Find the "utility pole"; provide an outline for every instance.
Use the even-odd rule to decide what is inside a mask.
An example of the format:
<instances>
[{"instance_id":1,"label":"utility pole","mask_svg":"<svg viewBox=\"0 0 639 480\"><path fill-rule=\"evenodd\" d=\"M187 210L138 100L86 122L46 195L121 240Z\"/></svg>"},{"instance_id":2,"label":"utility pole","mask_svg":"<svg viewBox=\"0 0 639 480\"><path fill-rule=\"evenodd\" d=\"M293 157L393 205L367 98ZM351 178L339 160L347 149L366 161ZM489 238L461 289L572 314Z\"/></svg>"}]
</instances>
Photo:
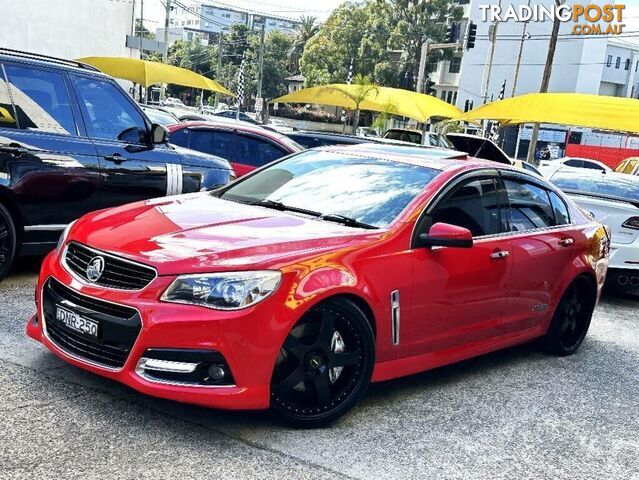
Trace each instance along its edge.
<instances>
[{"instance_id":1,"label":"utility pole","mask_svg":"<svg viewBox=\"0 0 639 480\"><path fill-rule=\"evenodd\" d=\"M257 93L256 97L260 103L259 116L261 122L263 115L263 107L264 103L262 97L263 74L263 70L265 41L265 30L266 18L262 16L262 21L260 39L259 62L259 71L257 87ZM256 109L256 113L258 113Z\"/></svg>"},{"instance_id":2,"label":"utility pole","mask_svg":"<svg viewBox=\"0 0 639 480\"><path fill-rule=\"evenodd\" d=\"M425 70L426 70L427 59L429 51L429 48L432 42L431 38L424 38L421 49L419 66L417 79L416 92L423 93L426 74Z\"/></svg>"},{"instance_id":3,"label":"utility pole","mask_svg":"<svg viewBox=\"0 0 639 480\"><path fill-rule=\"evenodd\" d=\"M517 61L515 69L511 97L515 96L518 78L521 62L523 51L524 42L526 38L528 20L526 20L523 25L519 48ZM527 4L529 8L532 0L528 0Z\"/></svg>"},{"instance_id":4,"label":"utility pole","mask_svg":"<svg viewBox=\"0 0 639 480\"><path fill-rule=\"evenodd\" d=\"M168 63L168 50L169 32L170 20L171 4L171 0L165 0L165 12L164 35L164 49L162 59L163 63ZM161 100L164 101L166 94L166 85L162 83L161 90Z\"/></svg>"},{"instance_id":5,"label":"utility pole","mask_svg":"<svg viewBox=\"0 0 639 480\"><path fill-rule=\"evenodd\" d=\"M222 64L223 50L223 36L224 28L221 28L218 39L218 54L216 70L216 79L220 80ZM219 104L219 92L215 92L214 109L217 109Z\"/></svg>"},{"instance_id":6,"label":"utility pole","mask_svg":"<svg viewBox=\"0 0 639 480\"><path fill-rule=\"evenodd\" d=\"M552 71L552 66L554 58L560 26L560 20L556 15L553 19L553 25L546 62L541 83L540 93L545 93L548 91L549 83ZM533 129L528 149L527 160L528 163L535 164L534 154L536 147L539 130L539 123L533 124ZM563 3L563 0L555 0L556 5L559 6Z\"/></svg>"},{"instance_id":7,"label":"utility pole","mask_svg":"<svg viewBox=\"0 0 639 480\"><path fill-rule=\"evenodd\" d=\"M143 31L144 9L143 11L144 4L144 0L140 0L140 20L139 39L139 43L140 59L142 59L143 43ZM142 91L144 87L140 84L139 93L139 98L141 104L142 102ZM144 103L146 103L146 90L145 92L144 99Z\"/></svg>"},{"instance_id":8,"label":"utility pole","mask_svg":"<svg viewBox=\"0 0 639 480\"><path fill-rule=\"evenodd\" d=\"M495 49L496 45L496 38L498 25L498 21L496 20L489 27L489 39L491 44L489 49L485 66L485 72L483 92L483 103L485 104L488 99L488 92L489 88L494 56ZM501 7L501 0L499 0L498 6Z\"/></svg>"}]
</instances>

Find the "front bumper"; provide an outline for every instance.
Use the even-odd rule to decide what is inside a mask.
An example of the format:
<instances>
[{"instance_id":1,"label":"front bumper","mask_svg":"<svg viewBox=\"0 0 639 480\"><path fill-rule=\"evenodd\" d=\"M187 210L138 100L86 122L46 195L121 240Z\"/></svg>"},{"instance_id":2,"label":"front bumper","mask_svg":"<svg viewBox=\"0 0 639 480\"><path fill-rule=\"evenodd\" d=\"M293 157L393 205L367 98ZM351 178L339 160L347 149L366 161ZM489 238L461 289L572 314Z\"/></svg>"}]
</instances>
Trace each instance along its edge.
<instances>
[{"instance_id":1,"label":"front bumper","mask_svg":"<svg viewBox=\"0 0 639 480\"><path fill-rule=\"evenodd\" d=\"M288 332L297 319L299 312L286 306L286 289L283 281L278 291L255 307L236 311L217 311L201 307L160 302L159 297L175 277L158 277L141 291L126 291L105 289L86 284L73 277L60 265L56 253L52 252L44 261L37 287L37 312L27 323L27 335L40 342L60 358L80 368L120 382L148 395L203 406L230 409L268 409L270 397L270 382L276 358ZM47 331L43 307L43 285L52 278L67 288L84 296L138 310L141 321L141 329L122 367L110 367L93 362L82 356L61 347ZM135 372L139 362L148 350L169 349L215 351L222 355L232 374L234 385L189 385L151 380Z\"/></svg>"}]
</instances>

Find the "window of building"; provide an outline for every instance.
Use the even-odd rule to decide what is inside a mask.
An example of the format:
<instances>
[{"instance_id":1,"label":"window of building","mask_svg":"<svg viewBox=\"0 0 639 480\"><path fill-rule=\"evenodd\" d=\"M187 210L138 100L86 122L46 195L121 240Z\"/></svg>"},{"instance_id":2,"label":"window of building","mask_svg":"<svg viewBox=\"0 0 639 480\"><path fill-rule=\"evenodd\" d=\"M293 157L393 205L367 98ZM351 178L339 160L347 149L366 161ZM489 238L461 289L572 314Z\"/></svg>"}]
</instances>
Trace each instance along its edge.
<instances>
[{"instance_id":1,"label":"window of building","mask_svg":"<svg viewBox=\"0 0 639 480\"><path fill-rule=\"evenodd\" d=\"M625 68L624 68L626 71L629 70L630 66L630 59L626 59L625 62Z\"/></svg>"},{"instance_id":2,"label":"window of building","mask_svg":"<svg viewBox=\"0 0 639 480\"><path fill-rule=\"evenodd\" d=\"M620 68L621 61L621 57L617 56L619 57L616 57L615 68L618 69Z\"/></svg>"},{"instance_id":3,"label":"window of building","mask_svg":"<svg viewBox=\"0 0 639 480\"><path fill-rule=\"evenodd\" d=\"M440 98L445 101L446 97L446 91L444 90L442 90L440 94Z\"/></svg>"},{"instance_id":4,"label":"window of building","mask_svg":"<svg viewBox=\"0 0 639 480\"><path fill-rule=\"evenodd\" d=\"M607 67L611 67L612 61L612 55L608 55L607 58L606 65Z\"/></svg>"},{"instance_id":5,"label":"window of building","mask_svg":"<svg viewBox=\"0 0 639 480\"><path fill-rule=\"evenodd\" d=\"M7 65L6 72L11 95L15 106L18 128L67 135L73 135L77 134L75 123L66 86L62 74L43 70ZM11 113L8 103L2 106Z\"/></svg>"},{"instance_id":6,"label":"window of building","mask_svg":"<svg viewBox=\"0 0 639 480\"><path fill-rule=\"evenodd\" d=\"M451 59L449 66L449 73L458 73L460 72L461 58L457 57L455 57Z\"/></svg>"},{"instance_id":7,"label":"window of building","mask_svg":"<svg viewBox=\"0 0 639 480\"><path fill-rule=\"evenodd\" d=\"M635 65L635 71L636 73L639 67L639 61L637 61Z\"/></svg>"},{"instance_id":8,"label":"window of building","mask_svg":"<svg viewBox=\"0 0 639 480\"><path fill-rule=\"evenodd\" d=\"M453 91L448 91L447 93L447 97L446 99L447 103L451 103L452 101L452 97Z\"/></svg>"},{"instance_id":9,"label":"window of building","mask_svg":"<svg viewBox=\"0 0 639 480\"><path fill-rule=\"evenodd\" d=\"M455 91L453 95L453 99L452 104L455 105L456 105L457 99L457 91Z\"/></svg>"}]
</instances>

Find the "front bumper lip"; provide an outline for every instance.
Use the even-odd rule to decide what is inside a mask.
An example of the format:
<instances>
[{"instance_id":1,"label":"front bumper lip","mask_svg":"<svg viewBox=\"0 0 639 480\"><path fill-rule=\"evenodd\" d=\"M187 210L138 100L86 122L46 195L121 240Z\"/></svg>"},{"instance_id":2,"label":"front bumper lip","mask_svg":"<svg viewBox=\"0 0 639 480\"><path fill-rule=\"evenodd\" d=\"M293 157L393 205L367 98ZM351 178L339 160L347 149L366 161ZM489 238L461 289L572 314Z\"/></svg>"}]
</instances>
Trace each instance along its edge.
<instances>
[{"instance_id":1,"label":"front bumper lip","mask_svg":"<svg viewBox=\"0 0 639 480\"><path fill-rule=\"evenodd\" d=\"M249 308L239 311L221 312L199 307L161 302L158 296L174 278L159 276L143 291L110 291L79 282L65 270L52 252L45 260L37 287L38 312L27 322L27 335L40 342L61 359L80 368L124 384L142 393L157 397L210 407L230 409L265 409L270 405L270 380L279 349L291 325L296 321L290 309L284 308L284 301L279 292L260 303L259 310ZM142 327L122 368L113 368L90 361L60 347L48 336L43 309L43 284L51 277L81 295L135 309L142 320ZM152 379L135 371L146 351L158 348L174 349L215 350L223 356L235 381L235 385L196 385Z\"/></svg>"}]
</instances>

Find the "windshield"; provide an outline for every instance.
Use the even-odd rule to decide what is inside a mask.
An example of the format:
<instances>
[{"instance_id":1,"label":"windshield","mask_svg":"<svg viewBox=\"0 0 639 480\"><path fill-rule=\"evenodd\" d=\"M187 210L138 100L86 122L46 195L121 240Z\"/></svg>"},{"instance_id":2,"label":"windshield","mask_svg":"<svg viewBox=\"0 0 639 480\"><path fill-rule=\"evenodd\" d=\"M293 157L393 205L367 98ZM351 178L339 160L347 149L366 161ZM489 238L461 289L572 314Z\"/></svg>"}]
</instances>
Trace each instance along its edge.
<instances>
[{"instance_id":1,"label":"windshield","mask_svg":"<svg viewBox=\"0 0 639 480\"><path fill-rule=\"evenodd\" d=\"M605 173L599 174L595 174L574 169L572 170L559 170L551 179L550 181L566 192L588 194L601 197L623 200L634 203L639 202L639 181L634 181L634 177L625 178L624 174Z\"/></svg>"},{"instance_id":2,"label":"windshield","mask_svg":"<svg viewBox=\"0 0 639 480\"><path fill-rule=\"evenodd\" d=\"M233 185L222 194L220 198L247 203L255 203L267 201L278 202L289 207L317 211L325 215L339 215L348 217L360 223L382 228L390 224L439 172L435 169L398 162L355 156L337 152L307 151L272 165Z\"/></svg>"}]
</instances>

